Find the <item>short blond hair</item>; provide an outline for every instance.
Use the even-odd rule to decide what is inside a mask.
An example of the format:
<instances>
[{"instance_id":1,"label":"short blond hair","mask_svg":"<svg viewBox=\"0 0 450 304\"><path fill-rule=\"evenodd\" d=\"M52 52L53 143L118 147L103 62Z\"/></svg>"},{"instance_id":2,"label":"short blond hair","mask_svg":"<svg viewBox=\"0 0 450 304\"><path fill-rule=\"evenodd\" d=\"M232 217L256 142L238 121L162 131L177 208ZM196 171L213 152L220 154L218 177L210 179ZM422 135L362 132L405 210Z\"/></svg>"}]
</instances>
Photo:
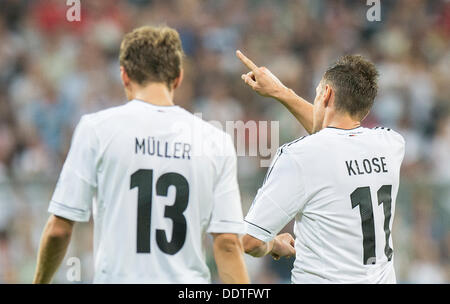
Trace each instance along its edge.
<instances>
[{"instance_id":1,"label":"short blond hair","mask_svg":"<svg viewBox=\"0 0 450 304\"><path fill-rule=\"evenodd\" d=\"M180 74L182 66L182 59L184 55L181 42L180 37L177 31L166 26L158 27L148 26L144 26L135 29L131 32L126 34L121 44L119 57L120 65L124 68L130 79L140 85L144 85L150 82L161 82L165 83L170 87L173 82Z\"/></svg>"}]
</instances>

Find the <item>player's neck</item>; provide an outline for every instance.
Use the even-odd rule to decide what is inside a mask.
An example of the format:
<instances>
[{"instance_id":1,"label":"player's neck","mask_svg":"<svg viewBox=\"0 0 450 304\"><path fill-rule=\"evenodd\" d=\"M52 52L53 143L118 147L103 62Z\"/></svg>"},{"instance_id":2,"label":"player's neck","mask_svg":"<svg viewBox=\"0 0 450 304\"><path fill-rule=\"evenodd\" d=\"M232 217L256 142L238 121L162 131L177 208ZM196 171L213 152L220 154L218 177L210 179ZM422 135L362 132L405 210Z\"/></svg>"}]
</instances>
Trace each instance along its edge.
<instances>
[{"instance_id":1,"label":"player's neck","mask_svg":"<svg viewBox=\"0 0 450 304\"><path fill-rule=\"evenodd\" d=\"M324 120L324 127L330 127L342 129L353 129L359 127L362 123L358 120L353 119L351 116L347 115L335 115L333 118L328 120L329 121Z\"/></svg>"},{"instance_id":2,"label":"player's neck","mask_svg":"<svg viewBox=\"0 0 450 304\"><path fill-rule=\"evenodd\" d=\"M173 91L169 90L166 84L162 83L151 83L145 86L134 86L131 96L131 99L135 99L149 103L154 105L163 106L174 106L173 99Z\"/></svg>"}]
</instances>

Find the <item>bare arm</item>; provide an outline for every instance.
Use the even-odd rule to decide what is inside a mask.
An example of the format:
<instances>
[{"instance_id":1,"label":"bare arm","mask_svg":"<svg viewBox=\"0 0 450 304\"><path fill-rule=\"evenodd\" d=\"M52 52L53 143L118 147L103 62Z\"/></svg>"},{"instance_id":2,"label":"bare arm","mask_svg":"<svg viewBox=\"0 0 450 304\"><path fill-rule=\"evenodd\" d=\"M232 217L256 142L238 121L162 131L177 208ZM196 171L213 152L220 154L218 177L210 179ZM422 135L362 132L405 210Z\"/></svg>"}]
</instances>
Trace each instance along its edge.
<instances>
[{"instance_id":1,"label":"bare arm","mask_svg":"<svg viewBox=\"0 0 450 304\"><path fill-rule=\"evenodd\" d=\"M299 96L292 90L288 88L274 75L266 68L257 66L241 52L237 50L236 55L251 71L249 73L242 75L242 79L255 91L262 96L276 99L286 107L303 126L310 135L312 133L313 125L313 106L307 101Z\"/></svg>"},{"instance_id":2,"label":"bare arm","mask_svg":"<svg viewBox=\"0 0 450 304\"><path fill-rule=\"evenodd\" d=\"M272 96L276 99L288 109L300 123L310 135L313 129L313 105L298 95L291 89L287 88L281 92L279 96Z\"/></svg>"},{"instance_id":3,"label":"bare arm","mask_svg":"<svg viewBox=\"0 0 450 304\"><path fill-rule=\"evenodd\" d=\"M248 234L244 236L242 240L245 252L250 255L254 257L262 257L270 253L274 259L278 260L282 257L286 257L288 258L295 255L295 249L294 245L295 241L293 237L288 233L284 233L277 236L269 242L264 242Z\"/></svg>"},{"instance_id":4,"label":"bare arm","mask_svg":"<svg viewBox=\"0 0 450 304\"><path fill-rule=\"evenodd\" d=\"M213 234L214 240L214 255L218 270L219 276L222 282L226 284L246 284L250 283L246 267L244 261L242 244L237 234L222 233L224 234Z\"/></svg>"},{"instance_id":5,"label":"bare arm","mask_svg":"<svg viewBox=\"0 0 450 304\"><path fill-rule=\"evenodd\" d=\"M247 235L244 236L242 240L244 248L244 251L248 254L254 257L261 257L265 256L271 252L273 248L274 242L274 240L273 240L269 242L264 242L251 236L247 234Z\"/></svg>"},{"instance_id":6,"label":"bare arm","mask_svg":"<svg viewBox=\"0 0 450 304\"><path fill-rule=\"evenodd\" d=\"M38 254L37 265L33 282L35 284L49 284L61 263L66 253L71 237L74 222L54 215L51 215L45 227L41 240Z\"/></svg>"}]
</instances>

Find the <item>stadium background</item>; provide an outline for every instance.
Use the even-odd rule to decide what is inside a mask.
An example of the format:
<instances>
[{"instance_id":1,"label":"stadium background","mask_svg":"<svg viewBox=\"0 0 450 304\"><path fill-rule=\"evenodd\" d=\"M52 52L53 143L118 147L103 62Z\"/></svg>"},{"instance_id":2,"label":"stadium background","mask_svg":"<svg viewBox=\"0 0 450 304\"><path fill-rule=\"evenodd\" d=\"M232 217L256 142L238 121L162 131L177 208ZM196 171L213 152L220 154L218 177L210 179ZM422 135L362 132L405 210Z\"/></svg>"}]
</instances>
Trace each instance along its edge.
<instances>
[{"instance_id":1,"label":"stadium background","mask_svg":"<svg viewBox=\"0 0 450 304\"><path fill-rule=\"evenodd\" d=\"M175 102L193 112L201 112L206 120L280 121L280 145L305 134L288 112L274 101L259 97L242 84L240 76L244 70L234 55L235 49L241 49L259 64L267 66L289 86L302 96L312 100L315 86L326 67L340 55L347 53L362 53L375 61L381 73L380 92L371 115L364 122L365 126L383 125L396 129L406 138L407 145L393 233L398 281L404 283L450 283L450 110L450 1L382 1L381 22L368 22L366 18L366 1L255 1L225 0L217 1L177 0L82 1L81 22L67 23L65 0L36 1L16 0L0 0L0 283L29 283L32 279L40 235L48 215L46 209L67 151L74 127L82 114L123 103L125 98L119 79L117 54L122 34L137 26L147 24L166 24L179 29L187 56L185 66L187 77L177 93ZM246 257L253 283L289 283L292 260L273 261L269 258L255 259ZM258 157L239 157L239 177L245 213L267 170L260 167ZM80 257L82 267L82 282L90 282L92 278L92 251L91 224L78 224L67 257ZM55 281L65 284L68 266L64 264ZM208 258L216 281L213 258L209 249Z\"/></svg>"}]
</instances>

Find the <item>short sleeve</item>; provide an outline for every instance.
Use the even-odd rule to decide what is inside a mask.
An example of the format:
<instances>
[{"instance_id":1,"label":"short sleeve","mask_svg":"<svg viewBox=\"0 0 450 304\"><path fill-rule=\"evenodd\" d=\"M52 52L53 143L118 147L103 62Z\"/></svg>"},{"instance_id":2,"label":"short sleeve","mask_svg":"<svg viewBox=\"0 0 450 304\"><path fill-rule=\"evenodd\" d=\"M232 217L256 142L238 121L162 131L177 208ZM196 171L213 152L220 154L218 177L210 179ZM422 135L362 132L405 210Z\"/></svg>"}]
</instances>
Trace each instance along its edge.
<instances>
[{"instance_id":1,"label":"short sleeve","mask_svg":"<svg viewBox=\"0 0 450 304\"><path fill-rule=\"evenodd\" d=\"M404 138L401 134L397 132L392 130L392 132L394 136L399 143L400 148L399 151L401 158L402 161L405 155L405 151L406 143Z\"/></svg>"},{"instance_id":2,"label":"short sleeve","mask_svg":"<svg viewBox=\"0 0 450 304\"><path fill-rule=\"evenodd\" d=\"M87 118L83 117L80 121L75 130L69 152L58 181L48 209L49 212L67 219L79 222L85 222L89 221L93 199L95 195L97 186L96 176L97 140L94 129Z\"/></svg>"},{"instance_id":3,"label":"short sleeve","mask_svg":"<svg viewBox=\"0 0 450 304\"><path fill-rule=\"evenodd\" d=\"M213 194L214 198L211 219L207 231L209 233L228 233L243 234L245 230L240 195L237 178L237 158L233 143L230 137L227 134L226 139L225 155L221 156L221 165L216 178L216 182Z\"/></svg>"},{"instance_id":4,"label":"short sleeve","mask_svg":"<svg viewBox=\"0 0 450 304\"><path fill-rule=\"evenodd\" d=\"M254 201L245 219L246 225L246 233L262 241L267 242L271 240L277 235L279 231L285 227L294 216L302 210L306 202L305 185L301 170L299 163L295 160L293 154L283 153L283 149L281 148L268 172L263 186L259 189Z\"/></svg>"}]
</instances>

